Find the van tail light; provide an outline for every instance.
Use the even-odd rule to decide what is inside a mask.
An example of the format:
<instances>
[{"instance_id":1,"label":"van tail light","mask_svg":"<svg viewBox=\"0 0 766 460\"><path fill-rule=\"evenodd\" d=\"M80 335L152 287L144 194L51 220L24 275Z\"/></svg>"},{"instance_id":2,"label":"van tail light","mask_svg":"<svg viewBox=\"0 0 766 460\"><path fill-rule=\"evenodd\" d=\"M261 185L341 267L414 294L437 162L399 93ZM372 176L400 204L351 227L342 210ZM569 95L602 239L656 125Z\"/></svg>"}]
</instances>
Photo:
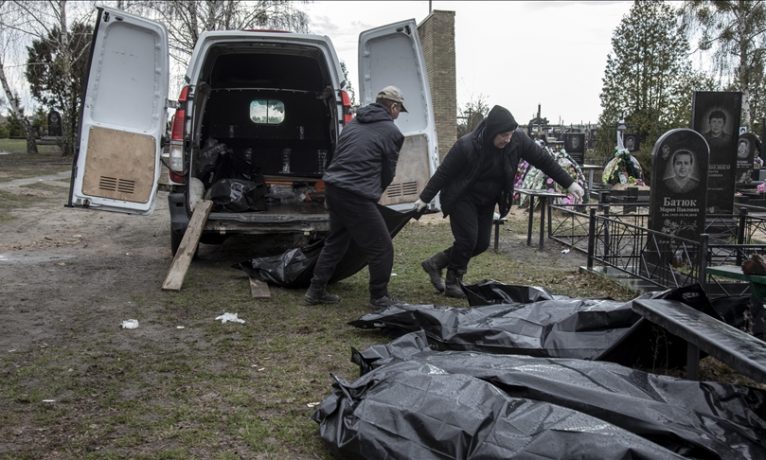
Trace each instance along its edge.
<instances>
[{"instance_id":1,"label":"van tail light","mask_svg":"<svg viewBox=\"0 0 766 460\"><path fill-rule=\"evenodd\" d=\"M178 105L172 120L169 147L169 159L168 164L169 174L169 178L172 182L181 184L185 182L184 145L184 139L186 120L186 104L189 90L189 86L184 86L181 91L178 101Z\"/></svg>"},{"instance_id":2,"label":"van tail light","mask_svg":"<svg viewBox=\"0 0 766 460\"><path fill-rule=\"evenodd\" d=\"M351 108L351 100L348 93L344 90L340 90L341 102L342 102L343 124L345 125L349 123L353 118Z\"/></svg>"}]
</instances>

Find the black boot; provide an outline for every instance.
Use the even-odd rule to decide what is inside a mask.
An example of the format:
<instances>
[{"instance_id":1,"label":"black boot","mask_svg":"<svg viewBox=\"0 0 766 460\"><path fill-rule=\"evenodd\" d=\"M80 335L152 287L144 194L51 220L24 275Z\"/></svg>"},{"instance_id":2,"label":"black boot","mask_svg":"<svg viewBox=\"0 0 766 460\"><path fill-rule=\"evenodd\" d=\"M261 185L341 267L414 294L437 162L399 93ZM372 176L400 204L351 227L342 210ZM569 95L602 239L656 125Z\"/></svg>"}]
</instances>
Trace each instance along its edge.
<instances>
[{"instance_id":1,"label":"black boot","mask_svg":"<svg viewBox=\"0 0 766 460\"><path fill-rule=\"evenodd\" d=\"M460 298L465 298L466 296L462 289L462 279L463 273L457 271L450 268L447 272L445 288L445 294L447 297Z\"/></svg>"},{"instance_id":2,"label":"black boot","mask_svg":"<svg viewBox=\"0 0 766 460\"><path fill-rule=\"evenodd\" d=\"M444 282L442 278L442 271L447 265L449 261L449 255L445 252L440 252L436 254L420 263L424 271L428 274L430 281L437 291L444 292L445 288Z\"/></svg>"},{"instance_id":3,"label":"black boot","mask_svg":"<svg viewBox=\"0 0 766 460\"><path fill-rule=\"evenodd\" d=\"M329 304L339 303L340 299L339 296L329 293L324 285L316 285L312 283L304 296L304 302L306 305Z\"/></svg>"}]
</instances>

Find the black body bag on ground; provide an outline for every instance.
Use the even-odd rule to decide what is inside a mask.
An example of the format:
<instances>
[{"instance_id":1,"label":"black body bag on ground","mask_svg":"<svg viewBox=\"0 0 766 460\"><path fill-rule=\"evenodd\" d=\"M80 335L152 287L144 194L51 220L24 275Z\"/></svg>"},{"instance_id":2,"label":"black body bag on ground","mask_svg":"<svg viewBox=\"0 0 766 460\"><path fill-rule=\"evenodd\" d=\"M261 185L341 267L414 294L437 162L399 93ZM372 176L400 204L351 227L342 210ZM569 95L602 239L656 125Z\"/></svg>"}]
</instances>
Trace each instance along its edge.
<instances>
[{"instance_id":1,"label":"black body bag on ground","mask_svg":"<svg viewBox=\"0 0 766 460\"><path fill-rule=\"evenodd\" d=\"M632 310L631 303L606 299L582 299L552 295L543 288L503 284L495 281L488 280L464 287L470 301L478 299L489 304L466 308L442 307L431 305L396 305L364 315L349 323L355 327L385 329L394 335L420 330L425 331L432 348L456 350L475 350L484 352L611 361L642 368L677 368L684 365L686 356L685 342L661 330ZM665 291L645 294L641 297L681 300L693 307L717 317L700 286L694 285Z\"/></svg>"},{"instance_id":2,"label":"black body bag on ground","mask_svg":"<svg viewBox=\"0 0 766 460\"><path fill-rule=\"evenodd\" d=\"M661 459L684 458L707 459L766 459L766 449L762 442L766 433L766 392L745 386L693 381L647 373L612 363L458 351L439 352L429 348L424 332L408 334L386 345L375 345L352 357L366 374L351 384L335 377L332 393L323 400L313 416L327 445L338 457L358 459L410 458L425 459L593 458L604 459Z\"/></svg>"},{"instance_id":3,"label":"black body bag on ground","mask_svg":"<svg viewBox=\"0 0 766 460\"><path fill-rule=\"evenodd\" d=\"M314 266L324 243L323 239L304 247L290 249L279 255L254 258L235 264L234 267L242 270L252 277L276 286L291 288L306 288L310 283ZM330 281L331 283L336 282L351 276L363 269L368 263L356 244L352 242ZM378 205L392 238L407 224L411 218L421 216L417 211L398 212L387 207Z\"/></svg>"}]
</instances>

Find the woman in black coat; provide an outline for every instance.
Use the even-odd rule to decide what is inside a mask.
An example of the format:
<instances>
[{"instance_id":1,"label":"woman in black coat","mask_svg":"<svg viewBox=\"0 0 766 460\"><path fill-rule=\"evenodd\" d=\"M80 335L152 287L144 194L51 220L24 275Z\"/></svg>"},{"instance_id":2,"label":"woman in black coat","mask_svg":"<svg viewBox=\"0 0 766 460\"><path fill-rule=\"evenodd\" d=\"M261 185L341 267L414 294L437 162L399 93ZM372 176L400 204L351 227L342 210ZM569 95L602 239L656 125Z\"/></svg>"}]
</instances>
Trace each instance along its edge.
<instances>
[{"instance_id":1,"label":"woman in black coat","mask_svg":"<svg viewBox=\"0 0 766 460\"><path fill-rule=\"evenodd\" d=\"M432 256L421 264L436 289L451 297L465 297L461 287L462 277L465 273L470 259L486 250L489 245L494 212L497 205L502 218L509 212L512 200L515 177L520 160L524 160L542 171L578 198L582 197L584 191L555 160L521 130L510 112L501 106L494 106L484 121L472 132L460 138L453 146L416 201L415 207L420 211L440 192L441 207L445 217L449 215L454 241L451 247ZM441 274L445 266L447 270L446 286Z\"/></svg>"}]
</instances>

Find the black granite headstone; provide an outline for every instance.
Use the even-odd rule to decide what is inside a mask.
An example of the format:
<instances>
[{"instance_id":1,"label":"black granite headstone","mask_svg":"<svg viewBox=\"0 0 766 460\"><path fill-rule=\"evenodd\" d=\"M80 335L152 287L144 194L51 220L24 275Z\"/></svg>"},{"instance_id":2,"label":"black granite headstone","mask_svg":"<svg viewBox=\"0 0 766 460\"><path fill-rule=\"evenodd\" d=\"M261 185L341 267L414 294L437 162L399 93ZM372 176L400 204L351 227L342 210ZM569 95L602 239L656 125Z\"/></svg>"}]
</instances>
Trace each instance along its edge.
<instances>
[{"instance_id":1,"label":"black granite headstone","mask_svg":"<svg viewBox=\"0 0 766 460\"><path fill-rule=\"evenodd\" d=\"M683 128L669 131L659 138L654 147L652 154L652 183L650 195L650 205L649 228L669 235L698 240L704 229L706 201L706 192L708 184L708 146L703 136L692 130Z\"/></svg>"},{"instance_id":2,"label":"black granite headstone","mask_svg":"<svg viewBox=\"0 0 766 460\"><path fill-rule=\"evenodd\" d=\"M709 146L708 184L707 193L707 213L712 214L733 214L736 172L737 152L737 128L740 124L740 119L742 96L741 92L695 92L693 98L692 121L692 129L703 135Z\"/></svg>"},{"instance_id":3,"label":"black granite headstone","mask_svg":"<svg viewBox=\"0 0 766 460\"><path fill-rule=\"evenodd\" d=\"M48 124L48 136L62 136L62 123L60 114L55 110L51 110L48 114L47 120Z\"/></svg>"},{"instance_id":4,"label":"black granite headstone","mask_svg":"<svg viewBox=\"0 0 766 460\"><path fill-rule=\"evenodd\" d=\"M640 150L640 146L639 138L638 134L624 134L624 146L628 151L632 153Z\"/></svg>"},{"instance_id":5,"label":"black granite headstone","mask_svg":"<svg viewBox=\"0 0 766 460\"><path fill-rule=\"evenodd\" d=\"M585 133L566 133L564 139L566 152L580 165L584 164L585 142Z\"/></svg>"},{"instance_id":6,"label":"black granite headstone","mask_svg":"<svg viewBox=\"0 0 766 460\"><path fill-rule=\"evenodd\" d=\"M594 128L591 128L590 131L588 141L588 148L592 148L591 149L595 148L598 133L598 129Z\"/></svg>"},{"instance_id":7,"label":"black granite headstone","mask_svg":"<svg viewBox=\"0 0 766 460\"><path fill-rule=\"evenodd\" d=\"M757 136L752 133L746 133L739 136L737 147L737 176L736 185L746 185L752 182L751 178L754 158L759 152L760 146L760 141Z\"/></svg>"}]
</instances>

